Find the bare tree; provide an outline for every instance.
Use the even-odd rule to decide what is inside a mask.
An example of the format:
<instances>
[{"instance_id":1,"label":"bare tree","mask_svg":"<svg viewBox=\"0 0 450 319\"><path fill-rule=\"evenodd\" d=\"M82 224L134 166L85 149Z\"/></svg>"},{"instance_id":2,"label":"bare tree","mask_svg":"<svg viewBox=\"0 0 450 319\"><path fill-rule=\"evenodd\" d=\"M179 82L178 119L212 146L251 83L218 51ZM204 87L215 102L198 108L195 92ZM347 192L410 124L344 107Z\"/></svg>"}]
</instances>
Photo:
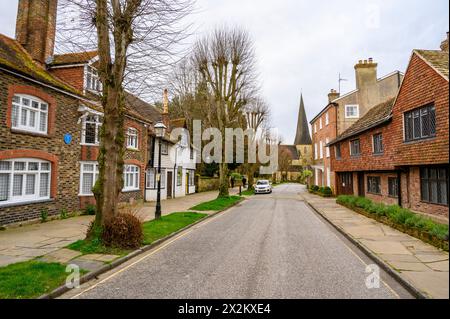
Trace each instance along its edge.
<instances>
[{"instance_id":1,"label":"bare tree","mask_svg":"<svg viewBox=\"0 0 450 319\"><path fill-rule=\"evenodd\" d=\"M210 125L218 128L222 134L223 139L225 136L225 128L235 127L239 125L239 121L242 115L242 111L247 104L250 96L254 96L256 80L254 67L255 59L252 42L247 32L237 28L222 28L217 28L217 29L209 35L198 41L195 46L193 52L193 58L194 64L201 76L201 79L207 84L207 88L212 98L210 110L215 111L209 113L209 117ZM219 166L220 183L219 190L219 197L229 196L228 183L228 165L224 160L224 154L222 154L222 162Z\"/></svg>"},{"instance_id":2,"label":"bare tree","mask_svg":"<svg viewBox=\"0 0 450 319\"><path fill-rule=\"evenodd\" d=\"M245 120L244 128L251 129L256 133L252 136L252 140L246 141L250 144L256 143L257 139L265 139L269 135L270 123L270 109L268 104L263 98L259 97L251 98L249 102L244 108ZM252 163L246 162L243 166L246 173L248 177L248 181L249 189L253 188L255 174L260 164L258 163Z\"/></svg>"},{"instance_id":3,"label":"bare tree","mask_svg":"<svg viewBox=\"0 0 450 319\"><path fill-rule=\"evenodd\" d=\"M192 4L192 0L66 0L69 8L76 8L80 14L81 20L73 19L68 24L78 24L76 28L73 25L66 30L62 29L62 34L71 39L62 43L69 44L70 50L79 51L78 45L82 47L84 52L87 48L97 49L99 58L97 68L103 86L101 99L104 115L100 138L99 177L93 191L97 202L97 208L96 225L101 226L109 219L117 215L119 194L123 186L124 124L125 88L137 93L152 86L148 81L149 77L161 74L170 62L170 47L183 37L183 32L177 28L179 21L188 14Z\"/></svg>"}]
</instances>

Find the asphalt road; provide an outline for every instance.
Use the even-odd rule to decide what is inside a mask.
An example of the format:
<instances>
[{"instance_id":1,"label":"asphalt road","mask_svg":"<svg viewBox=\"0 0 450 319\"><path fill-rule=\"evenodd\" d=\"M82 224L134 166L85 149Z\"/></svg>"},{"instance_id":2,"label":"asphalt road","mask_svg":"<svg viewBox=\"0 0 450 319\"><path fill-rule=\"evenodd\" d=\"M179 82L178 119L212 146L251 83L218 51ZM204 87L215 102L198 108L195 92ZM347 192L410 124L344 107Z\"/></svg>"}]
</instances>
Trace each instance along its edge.
<instances>
[{"instance_id":1,"label":"asphalt road","mask_svg":"<svg viewBox=\"0 0 450 319\"><path fill-rule=\"evenodd\" d=\"M156 248L103 275L98 279L68 293L62 298L336 298L406 298L411 297L402 287L382 271L380 288L367 289L366 284L366 266L374 263L348 242L306 205L297 194L304 189L298 185L283 185L275 188L273 195L260 195L254 196L232 209L205 221Z\"/></svg>"}]
</instances>

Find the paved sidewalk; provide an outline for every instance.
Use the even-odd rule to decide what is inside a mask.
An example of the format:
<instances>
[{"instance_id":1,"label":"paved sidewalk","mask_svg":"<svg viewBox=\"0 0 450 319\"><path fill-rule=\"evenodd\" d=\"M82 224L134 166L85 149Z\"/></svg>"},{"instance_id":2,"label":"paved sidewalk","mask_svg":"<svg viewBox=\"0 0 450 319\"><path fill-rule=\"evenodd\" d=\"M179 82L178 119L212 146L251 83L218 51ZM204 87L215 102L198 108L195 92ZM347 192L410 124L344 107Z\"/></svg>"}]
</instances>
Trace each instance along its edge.
<instances>
[{"instance_id":1,"label":"paved sidewalk","mask_svg":"<svg viewBox=\"0 0 450 319\"><path fill-rule=\"evenodd\" d=\"M33 259L37 257L45 256L44 260L65 262L76 257L73 251L63 248L76 241L84 238L90 223L93 219L93 216L80 216L62 220L55 220L44 223L32 224L0 231L0 267L14 263ZM162 201L162 214L165 215L175 212L181 212L186 211L193 206L203 202L216 199L218 192L213 191L189 195L184 197L172 199ZM146 221L154 219L155 203L145 203L139 210L139 215ZM99 262L108 262L111 260L103 261L104 256L88 256L87 258ZM238 194L238 188L230 189L231 194Z\"/></svg>"},{"instance_id":2,"label":"paved sidewalk","mask_svg":"<svg viewBox=\"0 0 450 319\"><path fill-rule=\"evenodd\" d=\"M306 201L335 225L389 265L416 288L432 298L449 298L449 254L415 238L337 204L334 198L325 198L305 192L298 194Z\"/></svg>"}]
</instances>

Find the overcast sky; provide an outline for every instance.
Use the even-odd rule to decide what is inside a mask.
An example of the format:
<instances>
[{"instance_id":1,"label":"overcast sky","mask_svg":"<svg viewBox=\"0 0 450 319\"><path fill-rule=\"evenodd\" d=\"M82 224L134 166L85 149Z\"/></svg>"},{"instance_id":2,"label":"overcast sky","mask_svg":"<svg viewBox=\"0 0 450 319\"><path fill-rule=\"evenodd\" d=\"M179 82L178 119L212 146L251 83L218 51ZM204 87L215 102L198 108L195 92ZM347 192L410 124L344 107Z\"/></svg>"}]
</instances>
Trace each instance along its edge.
<instances>
[{"instance_id":1,"label":"overcast sky","mask_svg":"<svg viewBox=\"0 0 450 319\"><path fill-rule=\"evenodd\" d=\"M300 93L303 92L308 120L317 114L327 103L327 94L331 88L337 89L339 73L349 81L342 83L341 92L345 93L354 89L354 64L360 59L373 58L378 64L378 72L379 78L397 69L404 72L413 48L437 49L449 28L449 0L335 0L197 0L197 12L192 18L199 36L218 25L238 25L247 29L254 40L263 95L271 105L273 118L273 125L278 128L286 143L293 143L294 138ZM9 36L14 35L17 0L0 0L0 32Z\"/></svg>"}]
</instances>

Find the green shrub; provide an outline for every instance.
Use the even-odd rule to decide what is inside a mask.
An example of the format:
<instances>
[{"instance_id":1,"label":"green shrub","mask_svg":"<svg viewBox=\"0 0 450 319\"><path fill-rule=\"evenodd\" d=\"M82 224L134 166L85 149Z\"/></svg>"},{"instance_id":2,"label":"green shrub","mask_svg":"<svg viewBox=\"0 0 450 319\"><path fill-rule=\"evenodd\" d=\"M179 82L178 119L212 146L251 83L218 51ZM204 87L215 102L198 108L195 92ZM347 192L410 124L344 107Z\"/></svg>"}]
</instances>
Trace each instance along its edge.
<instances>
[{"instance_id":1,"label":"green shrub","mask_svg":"<svg viewBox=\"0 0 450 319\"><path fill-rule=\"evenodd\" d=\"M386 212L386 208L385 204L381 203L373 203L373 202L365 208L365 210L372 214L375 214L379 216L385 216Z\"/></svg>"},{"instance_id":2,"label":"green shrub","mask_svg":"<svg viewBox=\"0 0 450 319\"><path fill-rule=\"evenodd\" d=\"M91 204L89 205L87 205L84 211L84 214L87 215L96 215L96 206Z\"/></svg>"},{"instance_id":3,"label":"green shrub","mask_svg":"<svg viewBox=\"0 0 450 319\"><path fill-rule=\"evenodd\" d=\"M48 211L47 209L43 209L40 214L40 219L42 223L45 223L48 219Z\"/></svg>"},{"instance_id":4,"label":"green shrub","mask_svg":"<svg viewBox=\"0 0 450 319\"><path fill-rule=\"evenodd\" d=\"M318 191L323 194L324 192L325 187L324 189L324 187L320 187Z\"/></svg>"},{"instance_id":5,"label":"green shrub","mask_svg":"<svg viewBox=\"0 0 450 319\"><path fill-rule=\"evenodd\" d=\"M332 189L329 187L324 187L323 192L324 195L330 195L331 197L332 193Z\"/></svg>"},{"instance_id":6,"label":"green shrub","mask_svg":"<svg viewBox=\"0 0 450 319\"><path fill-rule=\"evenodd\" d=\"M372 204L372 201L370 199L363 197L357 197L356 201L355 202L355 206L360 208L368 210Z\"/></svg>"},{"instance_id":7,"label":"green shrub","mask_svg":"<svg viewBox=\"0 0 450 319\"><path fill-rule=\"evenodd\" d=\"M410 211L406 209L400 208L396 213L390 216L391 219L397 223L402 224L404 225L408 219L414 217L415 214L414 214Z\"/></svg>"},{"instance_id":8,"label":"green shrub","mask_svg":"<svg viewBox=\"0 0 450 319\"><path fill-rule=\"evenodd\" d=\"M319 190L319 187L316 185L311 185L310 187L310 191L315 192Z\"/></svg>"},{"instance_id":9,"label":"green shrub","mask_svg":"<svg viewBox=\"0 0 450 319\"><path fill-rule=\"evenodd\" d=\"M433 228L429 231L430 234L437 237L442 240L447 240L448 242L449 236L449 226L444 224L434 224Z\"/></svg>"},{"instance_id":10,"label":"green shrub","mask_svg":"<svg viewBox=\"0 0 450 319\"><path fill-rule=\"evenodd\" d=\"M67 210L66 209L62 209L60 213L60 219L67 219L69 217L68 214Z\"/></svg>"}]
</instances>

